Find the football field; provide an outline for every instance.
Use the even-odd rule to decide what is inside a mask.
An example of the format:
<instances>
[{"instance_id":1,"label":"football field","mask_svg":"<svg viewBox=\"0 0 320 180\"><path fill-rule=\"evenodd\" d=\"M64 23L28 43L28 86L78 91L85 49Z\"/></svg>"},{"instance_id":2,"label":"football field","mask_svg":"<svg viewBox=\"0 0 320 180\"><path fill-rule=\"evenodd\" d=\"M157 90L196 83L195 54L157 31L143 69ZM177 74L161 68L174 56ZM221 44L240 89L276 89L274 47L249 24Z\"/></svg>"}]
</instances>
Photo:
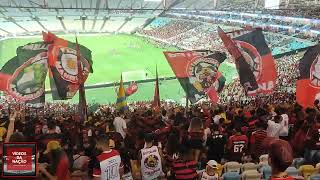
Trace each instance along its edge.
<instances>
[{"instance_id":1,"label":"football field","mask_svg":"<svg viewBox=\"0 0 320 180\"><path fill-rule=\"evenodd\" d=\"M135 81L155 78L155 72L156 64L158 67L159 77L172 77L174 75L162 52L168 50L174 51L176 48L160 48L156 45L145 40L144 38L133 35L126 35L120 34L116 35L103 34L91 35L78 35L78 42L88 48L92 51L93 68L94 72L91 74L86 82L86 86L119 82L121 73L123 73L123 77L125 81L135 80ZM10 59L16 55L16 48L25 44L42 40L40 36L33 37L28 37L9 39L0 41L0 68ZM89 103L114 103L116 99L116 94L113 86L106 88L88 89L86 92L87 99ZM164 80L160 82L160 91L161 99L172 99L180 102L185 93L177 80ZM153 99L154 89L154 82L147 83L139 83L137 93L129 97L127 101L136 101L149 100ZM219 69L227 79L228 84L236 74L235 68L231 65L223 63ZM73 35L58 36L74 42L76 37ZM52 97L48 94L46 97L46 101L51 101ZM77 102L78 97L77 95L70 102ZM46 89L49 89L49 83L47 80L46 85Z\"/></svg>"}]
</instances>

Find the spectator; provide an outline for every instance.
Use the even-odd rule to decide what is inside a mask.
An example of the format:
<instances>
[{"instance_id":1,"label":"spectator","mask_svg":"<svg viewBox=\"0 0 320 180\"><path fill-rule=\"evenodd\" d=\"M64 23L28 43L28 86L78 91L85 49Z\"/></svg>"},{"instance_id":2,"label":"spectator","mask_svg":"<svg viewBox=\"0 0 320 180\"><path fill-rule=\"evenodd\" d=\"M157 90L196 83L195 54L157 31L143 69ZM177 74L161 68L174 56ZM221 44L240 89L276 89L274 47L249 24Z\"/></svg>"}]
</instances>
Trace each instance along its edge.
<instances>
[{"instance_id":1,"label":"spectator","mask_svg":"<svg viewBox=\"0 0 320 180\"><path fill-rule=\"evenodd\" d=\"M270 142L269 147L269 165L271 166L272 172L271 180L293 180L294 178L290 176L285 172L288 167L292 164L293 158L293 153L292 149L290 145L287 141L281 140L277 139L279 140L274 140Z\"/></svg>"},{"instance_id":2,"label":"spectator","mask_svg":"<svg viewBox=\"0 0 320 180\"><path fill-rule=\"evenodd\" d=\"M55 179L62 180L67 180L71 179L69 169L70 165L68 157L60 145L61 144L57 141L52 141L48 142L46 150L45 149L44 154L48 155L50 160L50 164L49 171L45 168L47 168L45 164L39 164L38 168L41 173L50 180L57 180Z\"/></svg>"},{"instance_id":3,"label":"spectator","mask_svg":"<svg viewBox=\"0 0 320 180\"><path fill-rule=\"evenodd\" d=\"M94 163L93 176L95 179L108 180L120 180L123 174L123 166L119 152L110 148L109 145L109 141L110 143L108 136L104 135L98 136L96 148L102 152L100 155L96 156L96 162Z\"/></svg>"},{"instance_id":4,"label":"spectator","mask_svg":"<svg viewBox=\"0 0 320 180\"><path fill-rule=\"evenodd\" d=\"M145 146L144 148L140 150L139 157L141 166L141 170L142 180L157 179L158 179L164 175L162 168L163 162L162 153L161 149L156 146L154 146L154 135L152 134L146 134L144 138L145 140Z\"/></svg>"},{"instance_id":5,"label":"spectator","mask_svg":"<svg viewBox=\"0 0 320 180\"><path fill-rule=\"evenodd\" d=\"M233 161L241 162L247 150L248 144L248 139L246 135L242 135L242 131L240 127L237 127L235 132L234 135L233 135L229 137L227 146L229 154L228 156L228 160Z\"/></svg>"},{"instance_id":6,"label":"spectator","mask_svg":"<svg viewBox=\"0 0 320 180\"><path fill-rule=\"evenodd\" d=\"M124 118L124 115L120 115L120 114L119 112L117 118L116 116L113 122L113 124L115 127L116 132L120 133L122 135L123 139L125 138L127 133L128 133L127 128L126 121L122 118Z\"/></svg>"}]
</instances>

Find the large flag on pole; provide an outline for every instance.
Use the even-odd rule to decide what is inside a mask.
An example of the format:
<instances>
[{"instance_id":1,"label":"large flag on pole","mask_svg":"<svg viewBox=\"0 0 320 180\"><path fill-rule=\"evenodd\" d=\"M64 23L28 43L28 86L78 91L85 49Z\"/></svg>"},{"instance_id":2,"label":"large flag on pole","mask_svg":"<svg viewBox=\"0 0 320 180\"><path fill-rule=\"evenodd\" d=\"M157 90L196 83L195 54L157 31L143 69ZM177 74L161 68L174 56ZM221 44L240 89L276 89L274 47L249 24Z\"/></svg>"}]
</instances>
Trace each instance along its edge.
<instances>
[{"instance_id":1,"label":"large flag on pole","mask_svg":"<svg viewBox=\"0 0 320 180\"><path fill-rule=\"evenodd\" d=\"M217 93L222 91L225 83L225 79L223 75L218 71L220 65L226 58L225 53L207 50L200 50L196 51L174 52L163 52L167 60L176 76L185 92L186 92L187 96L191 103L195 103L204 98L209 97L211 102L215 103L218 101L218 97Z\"/></svg>"},{"instance_id":2,"label":"large flag on pole","mask_svg":"<svg viewBox=\"0 0 320 180\"><path fill-rule=\"evenodd\" d=\"M124 111L128 110L128 108L126 98L125 90L123 82L122 76L121 74L120 86L118 92L116 106L117 104L117 109L120 111L124 112Z\"/></svg>"},{"instance_id":3,"label":"large flag on pole","mask_svg":"<svg viewBox=\"0 0 320 180\"><path fill-rule=\"evenodd\" d=\"M318 45L310 47L306 52L303 57L300 61L299 65L299 69L300 75L296 85L296 99L297 103L298 103L304 107L311 107L313 106L316 99L320 100L320 44L318 44Z\"/></svg>"},{"instance_id":4,"label":"large flag on pole","mask_svg":"<svg viewBox=\"0 0 320 180\"><path fill-rule=\"evenodd\" d=\"M43 33L43 38L46 43L49 43L48 50L48 60L50 75L51 84L53 88L53 100L62 100L71 99L76 93L79 88L78 72L77 45L81 55L80 60L83 74L82 75L83 81L87 80L88 75L93 72L92 68L91 51L84 46L59 38L53 34L49 32L50 33Z\"/></svg>"},{"instance_id":5,"label":"large flag on pole","mask_svg":"<svg viewBox=\"0 0 320 180\"><path fill-rule=\"evenodd\" d=\"M44 96L45 88L44 84L48 68L47 57L47 47L48 45L42 42L38 42L34 43L31 43L18 47L16 51L16 56L11 59L4 65L0 71L0 90L5 92L12 97L17 101L22 102L27 102L38 103L44 101Z\"/></svg>"},{"instance_id":6,"label":"large flag on pole","mask_svg":"<svg viewBox=\"0 0 320 180\"><path fill-rule=\"evenodd\" d=\"M267 44L261 28L257 28L248 30L246 29L233 31L226 34L232 38L235 44L239 49L246 61L250 66L250 68L254 75L259 87L256 92L248 92L248 95L255 95L258 93L267 94L272 92L275 86L277 77L277 73L275 63L270 49Z\"/></svg>"},{"instance_id":7,"label":"large flag on pole","mask_svg":"<svg viewBox=\"0 0 320 180\"><path fill-rule=\"evenodd\" d=\"M156 67L156 79L155 90L154 94L153 107L155 111L159 111L161 106L160 99L159 84L158 74L157 65Z\"/></svg>"},{"instance_id":8,"label":"large flag on pole","mask_svg":"<svg viewBox=\"0 0 320 180\"><path fill-rule=\"evenodd\" d=\"M76 36L76 42L77 60L78 77L79 93L79 100L78 109L80 117L80 120L83 122L87 120L87 106L85 92L84 84L85 80L83 73L81 59L81 54L77 38Z\"/></svg>"},{"instance_id":9,"label":"large flag on pole","mask_svg":"<svg viewBox=\"0 0 320 180\"><path fill-rule=\"evenodd\" d=\"M241 84L244 88L247 95L253 94L257 91L259 87L254 74L249 64L244 57L239 49L236 45L234 41L219 27L218 28L218 34L220 37L229 53L232 55L235 60L236 67L238 71L240 82Z\"/></svg>"}]
</instances>

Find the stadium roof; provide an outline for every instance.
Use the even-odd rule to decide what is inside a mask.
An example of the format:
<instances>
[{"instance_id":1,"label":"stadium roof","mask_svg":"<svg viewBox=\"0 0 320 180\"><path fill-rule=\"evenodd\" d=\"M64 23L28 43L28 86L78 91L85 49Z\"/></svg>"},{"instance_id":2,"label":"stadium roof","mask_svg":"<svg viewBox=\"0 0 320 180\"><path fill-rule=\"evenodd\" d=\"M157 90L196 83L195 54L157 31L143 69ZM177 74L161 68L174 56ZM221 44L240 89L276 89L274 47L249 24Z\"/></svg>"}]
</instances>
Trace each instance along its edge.
<instances>
[{"instance_id":1,"label":"stadium roof","mask_svg":"<svg viewBox=\"0 0 320 180\"><path fill-rule=\"evenodd\" d=\"M217 9L215 8L224 9L238 9L240 8L257 9L263 8L266 0L0 0L0 7L33 8L56 8L61 9L65 8L86 9L146 9L152 9L156 8L160 9L169 8L204 9ZM320 7L320 0L279 0L281 5L280 7L284 9L301 8L309 8Z\"/></svg>"}]
</instances>

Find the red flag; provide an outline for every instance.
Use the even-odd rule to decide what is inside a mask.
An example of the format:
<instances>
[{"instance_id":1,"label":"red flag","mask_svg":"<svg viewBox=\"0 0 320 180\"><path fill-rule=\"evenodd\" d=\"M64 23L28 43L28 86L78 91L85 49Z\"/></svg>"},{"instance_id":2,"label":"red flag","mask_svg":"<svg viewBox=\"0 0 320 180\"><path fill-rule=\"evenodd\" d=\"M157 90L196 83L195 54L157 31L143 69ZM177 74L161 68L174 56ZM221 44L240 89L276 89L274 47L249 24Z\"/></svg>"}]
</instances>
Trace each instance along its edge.
<instances>
[{"instance_id":1,"label":"red flag","mask_svg":"<svg viewBox=\"0 0 320 180\"><path fill-rule=\"evenodd\" d=\"M246 61L246 60L239 49L235 44L233 40L219 27L218 28L218 34L223 42L226 48L233 57L235 60L235 62L238 72L241 85L243 86L247 95L252 93L258 90L258 84L249 64Z\"/></svg>"},{"instance_id":2,"label":"red flag","mask_svg":"<svg viewBox=\"0 0 320 180\"><path fill-rule=\"evenodd\" d=\"M159 111L160 109L160 105L161 107L160 103L160 99L159 84L158 75L157 66L156 69L156 79L155 90L153 103L153 107L155 111Z\"/></svg>"},{"instance_id":3,"label":"red flag","mask_svg":"<svg viewBox=\"0 0 320 180\"><path fill-rule=\"evenodd\" d=\"M232 37L233 41L238 47L245 59L249 64L257 82L259 87L258 90L247 95L256 95L257 93L266 94L273 92L273 88L275 87L277 77L277 73L275 63L270 49L267 44L263 33L261 28L254 28L256 29L245 30L247 29L239 30L228 33L228 36Z\"/></svg>"},{"instance_id":4,"label":"red flag","mask_svg":"<svg viewBox=\"0 0 320 180\"><path fill-rule=\"evenodd\" d=\"M76 41L77 59L78 76L79 94L79 104L78 104L80 119L82 121L86 121L87 119L87 109L85 93L84 84L85 79L84 79L82 66L81 63L81 57L80 50L77 38L76 36Z\"/></svg>"},{"instance_id":5,"label":"red flag","mask_svg":"<svg viewBox=\"0 0 320 180\"><path fill-rule=\"evenodd\" d=\"M138 88L138 86L136 82L131 82L131 83L128 87L125 92L126 94L126 96L130 96L136 92L137 92Z\"/></svg>"},{"instance_id":6,"label":"red flag","mask_svg":"<svg viewBox=\"0 0 320 180\"><path fill-rule=\"evenodd\" d=\"M314 101L318 99L319 101L320 99L320 44L317 45L310 48L309 48L302 58L299 63L299 68L300 76L298 82L297 80L296 95L296 100L301 106L306 107L313 107L314 105Z\"/></svg>"}]
</instances>

